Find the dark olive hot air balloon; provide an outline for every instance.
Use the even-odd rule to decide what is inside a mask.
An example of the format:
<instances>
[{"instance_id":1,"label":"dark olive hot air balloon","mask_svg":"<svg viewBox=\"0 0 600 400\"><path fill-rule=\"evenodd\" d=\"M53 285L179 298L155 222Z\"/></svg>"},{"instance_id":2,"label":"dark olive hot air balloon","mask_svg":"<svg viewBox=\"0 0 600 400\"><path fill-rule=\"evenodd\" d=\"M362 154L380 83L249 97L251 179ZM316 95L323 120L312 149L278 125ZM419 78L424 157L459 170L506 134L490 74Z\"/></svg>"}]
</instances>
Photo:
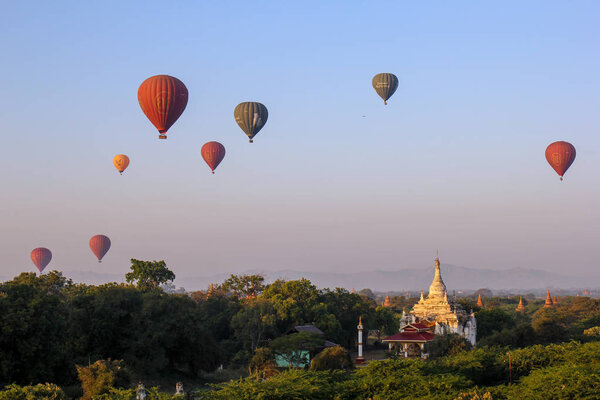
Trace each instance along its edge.
<instances>
[{"instance_id":1,"label":"dark olive hot air balloon","mask_svg":"<svg viewBox=\"0 0 600 400\"><path fill-rule=\"evenodd\" d=\"M393 74L389 73L379 73L373 77L372 82L373 87L379 96L384 100L384 104L387 105L387 100L393 95L396 90L398 86L398 81L397 77Z\"/></svg>"},{"instance_id":2,"label":"dark olive hot air balloon","mask_svg":"<svg viewBox=\"0 0 600 400\"><path fill-rule=\"evenodd\" d=\"M106 253L107 253L111 246L111 241L107 236L103 235L95 235L90 239L89 244L90 248L95 255L98 259L98 262L100 262Z\"/></svg>"},{"instance_id":3,"label":"dark olive hot air balloon","mask_svg":"<svg viewBox=\"0 0 600 400\"><path fill-rule=\"evenodd\" d=\"M253 137L260 131L267 121L268 117L268 113L267 109L263 104L256 102L244 102L237 105L234 111L234 116L237 123L249 138L249 142L253 144Z\"/></svg>"},{"instance_id":4,"label":"dark olive hot air balloon","mask_svg":"<svg viewBox=\"0 0 600 400\"><path fill-rule=\"evenodd\" d=\"M52 258L52 254L50 250L46 248L40 247L33 250L30 255L31 259L40 272L41 273L44 269L50 262Z\"/></svg>"},{"instance_id":5,"label":"dark olive hot air balloon","mask_svg":"<svg viewBox=\"0 0 600 400\"><path fill-rule=\"evenodd\" d=\"M128 156L123 154L118 154L120 155L116 155L113 159L113 163L115 167L119 172L121 174L128 166L130 161Z\"/></svg>"},{"instance_id":6,"label":"dark olive hot air balloon","mask_svg":"<svg viewBox=\"0 0 600 400\"><path fill-rule=\"evenodd\" d=\"M226 151L224 146L220 143L215 141L211 141L204 144L201 149L201 154L206 163L208 164L211 170L214 175L214 171L223 159L225 155Z\"/></svg>"},{"instance_id":7,"label":"dark olive hot air balloon","mask_svg":"<svg viewBox=\"0 0 600 400\"><path fill-rule=\"evenodd\" d=\"M545 156L548 162L560 177L561 182L563 180L563 176L574 161L576 156L576 151L573 145L564 141L557 141L548 146L545 152Z\"/></svg>"},{"instance_id":8,"label":"dark olive hot air balloon","mask_svg":"<svg viewBox=\"0 0 600 400\"><path fill-rule=\"evenodd\" d=\"M140 86L138 90L138 101L144 113L152 123L159 130L159 139L167 139L166 131L174 124L181 115L185 109L188 101L188 91L185 85L178 79L174 77L166 75L156 75L145 80Z\"/></svg>"}]
</instances>

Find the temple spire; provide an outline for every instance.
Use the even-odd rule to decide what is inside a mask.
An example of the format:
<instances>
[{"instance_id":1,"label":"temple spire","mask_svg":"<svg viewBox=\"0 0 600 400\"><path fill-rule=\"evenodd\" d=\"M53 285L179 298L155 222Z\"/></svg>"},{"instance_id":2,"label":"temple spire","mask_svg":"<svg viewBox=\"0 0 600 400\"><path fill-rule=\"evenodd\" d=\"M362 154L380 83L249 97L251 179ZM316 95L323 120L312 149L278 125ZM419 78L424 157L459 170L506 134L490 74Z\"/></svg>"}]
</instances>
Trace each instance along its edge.
<instances>
[{"instance_id":1,"label":"temple spire","mask_svg":"<svg viewBox=\"0 0 600 400\"><path fill-rule=\"evenodd\" d=\"M435 272L433 280L429 288L428 298L436 298L441 300L443 298L446 291L446 287L442 279L440 269L440 263L439 256L436 255L435 262Z\"/></svg>"},{"instance_id":2,"label":"temple spire","mask_svg":"<svg viewBox=\"0 0 600 400\"><path fill-rule=\"evenodd\" d=\"M552 300L549 289L547 292L547 296L545 302L544 308L547 308L552 307L553 303L552 304Z\"/></svg>"},{"instance_id":3,"label":"temple spire","mask_svg":"<svg viewBox=\"0 0 600 400\"><path fill-rule=\"evenodd\" d=\"M521 312L524 311L524 306L522 301L522 297L520 297L520 300L518 305L516 309L517 312Z\"/></svg>"},{"instance_id":4,"label":"temple spire","mask_svg":"<svg viewBox=\"0 0 600 400\"><path fill-rule=\"evenodd\" d=\"M558 299L556 295L553 297L553 305L558 305Z\"/></svg>"},{"instance_id":5,"label":"temple spire","mask_svg":"<svg viewBox=\"0 0 600 400\"><path fill-rule=\"evenodd\" d=\"M478 298L477 302L477 306L479 307L483 307L483 303L482 301L481 294L480 292Z\"/></svg>"},{"instance_id":6,"label":"temple spire","mask_svg":"<svg viewBox=\"0 0 600 400\"><path fill-rule=\"evenodd\" d=\"M386 294L386 297L383 304L383 307L387 307L387 308L391 307L391 302L389 297L390 296Z\"/></svg>"}]
</instances>

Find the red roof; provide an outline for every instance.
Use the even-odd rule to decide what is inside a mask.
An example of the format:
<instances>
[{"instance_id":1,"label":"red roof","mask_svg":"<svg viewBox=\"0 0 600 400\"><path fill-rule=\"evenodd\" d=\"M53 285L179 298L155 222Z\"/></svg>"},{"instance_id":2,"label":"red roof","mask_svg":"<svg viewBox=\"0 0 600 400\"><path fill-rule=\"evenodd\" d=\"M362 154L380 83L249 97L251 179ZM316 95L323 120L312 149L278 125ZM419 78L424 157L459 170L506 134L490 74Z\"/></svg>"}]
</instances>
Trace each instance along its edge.
<instances>
[{"instance_id":1,"label":"red roof","mask_svg":"<svg viewBox=\"0 0 600 400\"><path fill-rule=\"evenodd\" d=\"M388 337L383 339L382 338L382 342L391 341L406 341L421 342L425 342L433 340L436 335L430 332L427 332L404 331Z\"/></svg>"},{"instance_id":2,"label":"red roof","mask_svg":"<svg viewBox=\"0 0 600 400\"><path fill-rule=\"evenodd\" d=\"M430 330L431 328L431 326L426 324L420 323L412 323L400 328L403 330L412 330L411 327L416 329L417 330L421 331L424 330Z\"/></svg>"}]
</instances>

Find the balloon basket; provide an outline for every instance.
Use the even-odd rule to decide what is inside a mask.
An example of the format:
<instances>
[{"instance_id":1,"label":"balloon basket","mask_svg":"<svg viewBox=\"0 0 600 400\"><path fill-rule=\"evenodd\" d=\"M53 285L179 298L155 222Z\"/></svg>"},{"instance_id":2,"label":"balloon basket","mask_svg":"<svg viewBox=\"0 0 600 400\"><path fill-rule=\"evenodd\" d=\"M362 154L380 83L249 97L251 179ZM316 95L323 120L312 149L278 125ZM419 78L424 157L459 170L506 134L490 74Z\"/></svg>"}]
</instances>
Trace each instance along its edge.
<instances>
[{"instance_id":1,"label":"balloon basket","mask_svg":"<svg viewBox=\"0 0 600 400\"><path fill-rule=\"evenodd\" d=\"M161 139L167 139L167 135L159 134L158 138Z\"/></svg>"},{"instance_id":2,"label":"balloon basket","mask_svg":"<svg viewBox=\"0 0 600 400\"><path fill-rule=\"evenodd\" d=\"M253 143L253 139L249 139L249 143Z\"/></svg>"}]
</instances>

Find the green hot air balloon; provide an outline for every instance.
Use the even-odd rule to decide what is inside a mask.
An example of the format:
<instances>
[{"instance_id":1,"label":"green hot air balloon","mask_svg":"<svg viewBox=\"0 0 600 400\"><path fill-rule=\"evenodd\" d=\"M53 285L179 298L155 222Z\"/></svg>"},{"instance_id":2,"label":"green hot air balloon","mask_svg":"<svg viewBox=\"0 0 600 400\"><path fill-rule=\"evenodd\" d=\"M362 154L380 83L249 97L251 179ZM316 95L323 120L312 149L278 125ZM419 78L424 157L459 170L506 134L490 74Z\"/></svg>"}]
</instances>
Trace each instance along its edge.
<instances>
[{"instance_id":1,"label":"green hot air balloon","mask_svg":"<svg viewBox=\"0 0 600 400\"><path fill-rule=\"evenodd\" d=\"M379 73L373 77L372 82L373 87L379 96L384 100L384 104L388 105L387 104L387 100L393 95L396 90L398 86L398 78L394 74L388 73Z\"/></svg>"},{"instance_id":2,"label":"green hot air balloon","mask_svg":"<svg viewBox=\"0 0 600 400\"><path fill-rule=\"evenodd\" d=\"M244 102L237 105L234 111L234 116L237 123L249 138L249 142L253 143L253 138L262 128L265 124L268 118L268 113L267 109L263 104L256 102Z\"/></svg>"}]
</instances>

